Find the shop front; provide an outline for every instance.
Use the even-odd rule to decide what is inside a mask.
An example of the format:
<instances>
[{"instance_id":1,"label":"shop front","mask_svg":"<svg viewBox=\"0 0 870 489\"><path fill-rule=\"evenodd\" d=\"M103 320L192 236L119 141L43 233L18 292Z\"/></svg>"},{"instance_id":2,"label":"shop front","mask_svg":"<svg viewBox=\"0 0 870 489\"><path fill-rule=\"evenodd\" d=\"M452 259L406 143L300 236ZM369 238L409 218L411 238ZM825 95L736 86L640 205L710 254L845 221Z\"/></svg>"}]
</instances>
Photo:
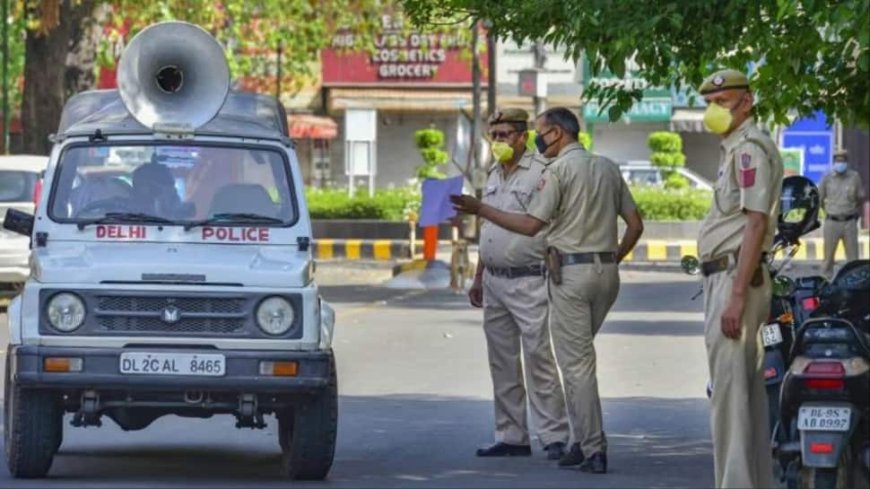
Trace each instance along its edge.
<instances>
[{"instance_id":1,"label":"shop front","mask_svg":"<svg viewBox=\"0 0 870 489\"><path fill-rule=\"evenodd\" d=\"M375 39L375 49L371 51L350 51L349 47L355 45L352 33L342 33L335 36L331 47L321 52L323 94L327 112L337 123L337 136L330 148L330 181L337 186L348 186L348 179L353 179L356 186L364 187L370 183L375 187L405 186L415 175L415 170L423 162L414 142L414 133L420 129L435 128L445 132L445 150L464 168L466 156L461 149L467 144L464 133L468 125L463 120L472 108L472 78L470 52L471 32L467 29L425 33L403 30L400 17L385 16L382 23L382 33ZM449 175L459 174L457 167L449 163L442 170ZM481 56L482 69L486 67L486 53ZM373 127L359 128L360 120ZM486 72L481 76L485 87ZM487 100L484 90L482 100Z\"/></svg>"}]
</instances>

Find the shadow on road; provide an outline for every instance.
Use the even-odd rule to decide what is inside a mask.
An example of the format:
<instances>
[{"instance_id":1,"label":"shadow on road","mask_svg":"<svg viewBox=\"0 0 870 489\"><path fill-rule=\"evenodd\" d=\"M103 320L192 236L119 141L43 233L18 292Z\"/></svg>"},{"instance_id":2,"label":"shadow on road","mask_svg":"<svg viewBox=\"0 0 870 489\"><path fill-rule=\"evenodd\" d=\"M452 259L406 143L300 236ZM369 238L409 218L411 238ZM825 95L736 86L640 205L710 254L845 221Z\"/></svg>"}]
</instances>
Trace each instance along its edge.
<instances>
[{"instance_id":1,"label":"shadow on road","mask_svg":"<svg viewBox=\"0 0 870 489\"><path fill-rule=\"evenodd\" d=\"M492 404L490 400L418 395L370 397L344 396L340 399L341 417L336 459L327 485L339 487L698 487L712 486L712 464L707 424L707 402L701 399L625 398L603 400L611 473L605 476L588 475L572 470L558 470L536 449L533 458L481 459L473 456L476 446L492 441ZM108 420L104 428L83 430L66 427L65 442L46 481L12 481L0 468L0 487L99 487L143 486L230 487L287 487L278 470L280 458L273 423L264 431L234 430L231 417L218 417L211 420L182 420L167 416L141 432L124 433Z\"/></svg>"}]
</instances>

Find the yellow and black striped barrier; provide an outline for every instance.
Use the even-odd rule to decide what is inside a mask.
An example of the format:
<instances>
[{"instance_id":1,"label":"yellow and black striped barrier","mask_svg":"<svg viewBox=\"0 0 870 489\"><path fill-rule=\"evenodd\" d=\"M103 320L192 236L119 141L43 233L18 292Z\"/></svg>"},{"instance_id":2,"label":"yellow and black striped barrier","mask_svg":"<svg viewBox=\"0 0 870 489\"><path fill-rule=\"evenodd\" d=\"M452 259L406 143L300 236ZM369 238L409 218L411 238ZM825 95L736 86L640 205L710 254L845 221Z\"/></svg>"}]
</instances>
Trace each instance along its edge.
<instances>
[{"instance_id":1,"label":"yellow and black striped barrier","mask_svg":"<svg viewBox=\"0 0 870 489\"><path fill-rule=\"evenodd\" d=\"M315 241L313 248L316 260L384 260L389 261L411 259L409 240L342 240L320 239ZM639 243L625 261L642 263L653 262L677 262L685 255L698 255L697 245L694 240L646 240ZM824 247L822 238L810 238L803 241L793 260L800 261L821 261L824 257ZM860 258L870 258L870 237L860 236L859 253ZM845 251L841 243L836 252L836 261L846 260ZM418 241L416 247L418 254L422 249L422 241ZM449 246L449 242L442 242L442 246Z\"/></svg>"}]
</instances>

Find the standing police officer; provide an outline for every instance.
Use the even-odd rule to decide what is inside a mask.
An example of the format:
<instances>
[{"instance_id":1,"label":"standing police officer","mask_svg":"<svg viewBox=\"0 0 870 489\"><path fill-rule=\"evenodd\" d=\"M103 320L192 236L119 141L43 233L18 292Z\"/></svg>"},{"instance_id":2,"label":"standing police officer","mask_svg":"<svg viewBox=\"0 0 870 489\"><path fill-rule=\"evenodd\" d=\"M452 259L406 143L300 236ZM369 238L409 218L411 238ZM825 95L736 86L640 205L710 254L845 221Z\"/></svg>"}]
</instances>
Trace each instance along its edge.
<instances>
[{"instance_id":1,"label":"standing police officer","mask_svg":"<svg viewBox=\"0 0 870 489\"><path fill-rule=\"evenodd\" d=\"M746 75L736 70L722 70L705 79L699 90L708 105L704 120L709 131L722 135L719 177L714 189L714 202L701 228L698 246L701 257L705 299L705 339L712 382L711 423L714 448L715 487L738 488L773 488L766 394L762 369L763 350L758 331L768 316L771 298L771 283L763 259L772 246L776 226L783 173L783 166L777 147L769 137L756 127L752 117L753 98Z\"/></svg>"},{"instance_id":2,"label":"standing police officer","mask_svg":"<svg viewBox=\"0 0 870 489\"><path fill-rule=\"evenodd\" d=\"M536 120L536 145L540 153L552 160L539 182L525 214L508 213L480 202L469 196L451 196L455 208L461 212L477 214L500 227L532 237L549 225L547 232L551 329L556 358L564 379L573 443L571 449L559 462L560 466L580 465L581 471L599 473L607 472L606 446L596 374L596 358L593 342L618 294L619 278L617 265L632 249L642 233L643 224L632 197L616 164L607 159L587 152L578 144L579 124L575 115L567 108L553 108L542 113ZM618 216L627 223L626 233L618 245Z\"/></svg>"},{"instance_id":3,"label":"standing police officer","mask_svg":"<svg viewBox=\"0 0 870 489\"><path fill-rule=\"evenodd\" d=\"M531 455L527 421L526 398L527 393L538 435L550 459L558 459L563 455L568 436L568 424L563 390L551 348L544 262L545 238L543 233L530 237L511 232L484 221L481 226L480 253L474 284L469 293L472 306L484 308L484 326L494 391L496 444L477 450L477 456ZM520 108L494 112L489 122L492 153L497 163L491 167L483 198L486 204L507 212L524 213L545 168L540 158L526 151L528 113ZM525 368L527 387L523 379L523 364Z\"/></svg>"},{"instance_id":4,"label":"standing police officer","mask_svg":"<svg viewBox=\"0 0 870 489\"><path fill-rule=\"evenodd\" d=\"M857 222L860 215L860 207L864 198L864 189L859 173L849 168L847 153L844 149L834 154L833 170L824 177L819 186L820 197L822 208L826 214L823 232L825 257L823 268L823 275L830 279L833 274L835 253L840 240L844 242L847 262L859 259L858 246L858 229Z\"/></svg>"}]
</instances>

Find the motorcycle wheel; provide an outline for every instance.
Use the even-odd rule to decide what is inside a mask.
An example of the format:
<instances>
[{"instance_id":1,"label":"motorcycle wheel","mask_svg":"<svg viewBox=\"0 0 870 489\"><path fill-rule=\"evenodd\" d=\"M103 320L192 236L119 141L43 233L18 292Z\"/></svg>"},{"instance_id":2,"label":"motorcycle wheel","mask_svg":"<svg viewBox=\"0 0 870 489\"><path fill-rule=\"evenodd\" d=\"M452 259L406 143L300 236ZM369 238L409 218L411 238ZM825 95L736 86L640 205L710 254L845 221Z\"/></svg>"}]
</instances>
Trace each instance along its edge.
<instances>
[{"instance_id":1,"label":"motorcycle wheel","mask_svg":"<svg viewBox=\"0 0 870 489\"><path fill-rule=\"evenodd\" d=\"M802 489L853 489L852 478L854 473L853 458L850 450L844 451L837 468L814 468L806 467L802 468L800 475L800 483L799 487Z\"/></svg>"}]
</instances>

